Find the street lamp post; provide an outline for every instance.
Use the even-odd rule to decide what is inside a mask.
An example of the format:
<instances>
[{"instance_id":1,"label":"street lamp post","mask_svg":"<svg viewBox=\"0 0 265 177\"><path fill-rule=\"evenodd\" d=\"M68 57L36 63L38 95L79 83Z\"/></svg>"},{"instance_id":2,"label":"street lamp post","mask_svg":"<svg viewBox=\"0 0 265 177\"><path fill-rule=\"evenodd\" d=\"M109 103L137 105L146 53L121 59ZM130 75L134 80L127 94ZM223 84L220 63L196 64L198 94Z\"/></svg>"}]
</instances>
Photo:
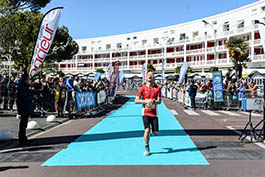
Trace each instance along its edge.
<instances>
[{"instance_id":1,"label":"street lamp post","mask_svg":"<svg viewBox=\"0 0 265 177\"><path fill-rule=\"evenodd\" d=\"M208 22L204 20L201 21L206 24L211 26L214 32L214 65L216 68L216 64L217 54L216 55L217 51L216 50L217 45L216 41L217 42L216 38L217 36L217 29L214 28L213 25Z\"/></svg>"}]
</instances>

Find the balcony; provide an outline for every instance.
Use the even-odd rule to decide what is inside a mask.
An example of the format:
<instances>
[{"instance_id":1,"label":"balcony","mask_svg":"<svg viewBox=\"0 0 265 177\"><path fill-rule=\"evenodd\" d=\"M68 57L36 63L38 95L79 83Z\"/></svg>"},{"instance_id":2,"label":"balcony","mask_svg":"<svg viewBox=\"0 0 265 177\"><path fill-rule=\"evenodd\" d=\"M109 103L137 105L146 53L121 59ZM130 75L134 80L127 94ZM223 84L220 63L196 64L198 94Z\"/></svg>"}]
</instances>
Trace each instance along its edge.
<instances>
[{"instance_id":1,"label":"balcony","mask_svg":"<svg viewBox=\"0 0 265 177\"><path fill-rule=\"evenodd\" d=\"M217 47L217 51L223 51L227 49L227 48L224 44L223 46L219 46Z\"/></svg>"},{"instance_id":2,"label":"balcony","mask_svg":"<svg viewBox=\"0 0 265 177\"><path fill-rule=\"evenodd\" d=\"M98 59L94 59L94 62L110 62L110 58L96 58Z\"/></svg>"},{"instance_id":3,"label":"balcony","mask_svg":"<svg viewBox=\"0 0 265 177\"><path fill-rule=\"evenodd\" d=\"M136 56L130 56L129 59L131 60L133 60L136 59L134 60L139 59L145 59L146 57L146 55L138 55Z\"/></svg>"},{"instance_id":4,"label":"balcony","mask_svg":"<svg viewBox=\"0 0 265 177\"><path fill-rule=\"evenodd\" d=\"M149 53L148 58L159 58L163 57L163 54L150 54Z\"/></svg>"},{"instance_id":5,"label":"balcony","mask_svg":"<svg viewBox=\"0 0 265 177\"><path fill-rule=\"evenodd\" d=\"M188 50L187 49L186 54L196 54L205 52L205 48L200 48L202 49Z\"/></svg>"},{"instance_id":6,"label":"balcony","mask_svg":"<svg viewBox=\"0 0 265 177\"><path fill-rule=\"evenodd\" d=\"M261 44L261 39L258 39L254 40L254 45L258 45Z\"/></svg>"},{"instance_id":7,"label":"balcony","mask_svg":"<svg viewBox=\"0 0 265 177\"><path fill-rule=\"evenodd\" d=\"M142 65L131 65L130 64L129 69L142 69Z\"/></svg>"},{"instance_id":8,"label":"balcony","mask_svg":"<svg viewBox=\"0 0 265 177\"><path fill-rule=\"evenodd\" d=\"M184 51L177 51L179 52L175 52L167 53L166 56L169 57L173 57L177 56L184 55Z\"/></svg>"},{"instance_id":9,"label":"balcony","mask_svg":"<svg viewBox=\"0 0 265 177\"><path fill-rule=\"evenodd\" d=\"M265 55L261 54L262 55L254 55L254 59L253 57L252 61L264 61L265 59Z\"/></svg>"},{"instance_id":10,"label":"balcony","mask_svg":"<svg viewBox=\"0 0 265 177\"><path fill-rule=\"evenodd\" d=\"M129 58L126 56L121 56L119 57L113 57L112 60L119 60L117 61L123 60L127 60Z\"/></svg>"},{"instance_id":11,"label":"balcony","mask_svg":"<svg viewBox=\"0 0 265 177\"><path fill-rule=\"evenodd\" d=\"M77 67L78 72L79 71L83 71L92 70L94 68L90 67Z\"/></svg>"}]
</instances>

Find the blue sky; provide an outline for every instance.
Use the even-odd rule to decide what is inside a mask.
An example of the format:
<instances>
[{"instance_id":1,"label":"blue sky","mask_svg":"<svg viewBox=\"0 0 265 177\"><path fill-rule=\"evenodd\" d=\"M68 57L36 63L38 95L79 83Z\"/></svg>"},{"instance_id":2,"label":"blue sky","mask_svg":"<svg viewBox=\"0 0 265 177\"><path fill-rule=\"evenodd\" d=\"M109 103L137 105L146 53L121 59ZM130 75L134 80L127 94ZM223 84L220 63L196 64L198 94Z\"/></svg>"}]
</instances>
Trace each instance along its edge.
<instances>
[{"instance_id":1,"label":"blue sky","mask_svg":"<svg viewBox=\"0 0 265 177\"><path fill-rule=\"evenodd\" d=\"M173 25L198 19L210 16L231 10L257 1L259 0L51 0L51 2L44 8L40 11L43 13L54 7L63 6L64 8L62 16L60 20L60 26L65 25L69 30L71 36L75 39L89 38L106 36L115 35L146 30Z\"/></svg>"}]
</instances>

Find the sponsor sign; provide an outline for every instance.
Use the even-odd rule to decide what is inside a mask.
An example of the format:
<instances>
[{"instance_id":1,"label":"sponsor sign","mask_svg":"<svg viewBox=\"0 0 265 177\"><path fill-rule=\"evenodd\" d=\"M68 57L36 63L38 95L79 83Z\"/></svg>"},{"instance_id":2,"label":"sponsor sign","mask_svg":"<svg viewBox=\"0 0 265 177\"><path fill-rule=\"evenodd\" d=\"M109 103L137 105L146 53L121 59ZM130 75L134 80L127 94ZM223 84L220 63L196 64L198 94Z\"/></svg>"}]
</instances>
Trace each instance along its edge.
<instances>
[{"instance_id":1,"label":"sponsor sign","mask_svg":"<svg viewBox=\"0 0 265 177\"><path fill-rule=\"evenodd\" d=\"M243 98L242 103L242 108L245 112L246 110L248 111L255 110L259 111L263 111L264 99L262 98Z\"/></svg>"},{"instance_id":2,"label":"sponsor sign","mask_svg":"<svg viewBox=\"0 0 265 177\"><path fill-rule=\"evenodd\" d=\"M84 92L75 92L76 97L76 101L77 109L78 110L91 107L96 105L96 100L95 93L91 91L86 91Z\"/></svg>"},{"instance_id":3,"label":"sponsor sign","mask_svg":"<svg viewBox=\"0 0 265 177\"><path fill-rule=\"evenodd\" d=\"M106 92L103 90L99 91L99 93L97 95L98 104L104 103L106 99Z\"/></svg>"},{"instance_id":4,"label":"sponsor sign","mask_svg":"<svg viewBox=\"0 0 265 177\"><path fill-rule=\"evenodd\" d=\"M214 101L215 102L220 102L224 101L223 96L223 86L222 81L223 83L222 76L222 72L220 71L214 71L216 72L212 72L213 84Z\"/></svg>"}]
</instances>

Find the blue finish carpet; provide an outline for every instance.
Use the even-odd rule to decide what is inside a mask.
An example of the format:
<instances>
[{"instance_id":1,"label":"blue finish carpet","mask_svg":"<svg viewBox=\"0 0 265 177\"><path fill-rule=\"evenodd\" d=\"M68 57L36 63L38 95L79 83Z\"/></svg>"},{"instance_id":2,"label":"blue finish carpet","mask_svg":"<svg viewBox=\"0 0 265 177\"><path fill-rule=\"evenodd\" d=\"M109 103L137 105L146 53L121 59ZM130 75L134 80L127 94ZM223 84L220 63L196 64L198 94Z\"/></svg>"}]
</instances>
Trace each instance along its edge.
<instances>
[{"instance_id":1,"label":"blue finish carpet","mask_svg":"<svg viewBox=\"0 0 265 177\"><path fill-rule=\"evenodd\" d=\"M176 119L166 107L164 103L158 106L159 130L160 128L159 136L152 136L150 142L150 156L144 156L144 141L143 136L144 130L141 112L142 105L136 104L134 102L134 97L130 97L130 99L126 104L103 120L91 129L71 143L67 148L59 152L42 164L42 166L77 166L100 165L210 165Z\"/></svg>"}]
</instances>

